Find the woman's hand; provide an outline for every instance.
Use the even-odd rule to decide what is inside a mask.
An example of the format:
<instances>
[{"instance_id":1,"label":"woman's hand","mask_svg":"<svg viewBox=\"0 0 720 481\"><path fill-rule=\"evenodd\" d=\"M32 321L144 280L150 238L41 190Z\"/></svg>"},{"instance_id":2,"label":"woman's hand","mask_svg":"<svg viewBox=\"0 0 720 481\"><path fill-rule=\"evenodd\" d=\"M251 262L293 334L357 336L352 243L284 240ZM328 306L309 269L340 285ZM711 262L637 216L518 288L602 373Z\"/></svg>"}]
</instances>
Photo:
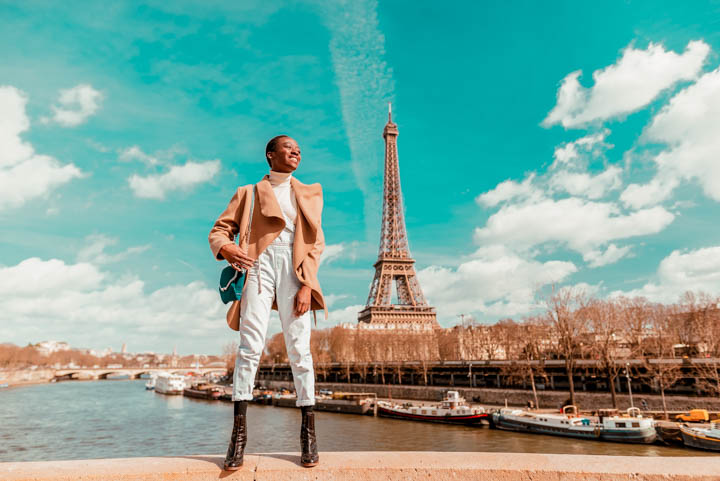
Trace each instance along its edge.
<instances>
[{"instance_id":1,"label":"woman's hand","mask_svg":"<svg viewBox=\"0 0 720 481\"><path fill-rule=\"evenodd\" d=\"M294 309L295 317L299 317L305 313L310 309L311 297L311 290L309 286L303 285L298 291L295 297L295 304Z\"/></svg>"},{"instance_id":2,"label":"woman's hand","mask_svg":"<svg viewBox=\"0 0 720 481\"><path fill-rule=\"evenodd\" d=\"M253 265L255 261L247 255L246 251L235 244L226 244L219 251L220 255L229 262L232 267L239 271L242 269L249 269Z\"/></svg>"}]
</instances>

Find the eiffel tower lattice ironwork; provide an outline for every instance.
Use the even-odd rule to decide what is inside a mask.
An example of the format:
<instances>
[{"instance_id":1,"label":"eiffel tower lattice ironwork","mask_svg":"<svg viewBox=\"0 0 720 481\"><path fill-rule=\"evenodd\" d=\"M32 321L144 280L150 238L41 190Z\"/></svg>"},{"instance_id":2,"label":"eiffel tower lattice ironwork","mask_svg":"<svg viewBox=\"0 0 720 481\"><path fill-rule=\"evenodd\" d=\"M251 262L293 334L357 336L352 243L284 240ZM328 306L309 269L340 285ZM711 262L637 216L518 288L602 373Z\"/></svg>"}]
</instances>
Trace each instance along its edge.
<instances>
[{"instance_id":1,"label":"eiffel tower lattice ironwork","mask_svg":"<svg viewBox=\"0 0 720 481\"><path fill-rule=\"evenodd\" d=\"M428 305L418 281L414 267L414 261L410 254L405 223L400 179L397 144L398 129L396 124L392 122L392 113L389 105L389 117L383 132L385 143L384 193L382 224L378 259L374 265L376 270L365 308L358 315L358 321L381 327L420 329L438 327L435 309ZM397 304L392 303L392 284L396 284Z\"/></svg>"}]
</instances>

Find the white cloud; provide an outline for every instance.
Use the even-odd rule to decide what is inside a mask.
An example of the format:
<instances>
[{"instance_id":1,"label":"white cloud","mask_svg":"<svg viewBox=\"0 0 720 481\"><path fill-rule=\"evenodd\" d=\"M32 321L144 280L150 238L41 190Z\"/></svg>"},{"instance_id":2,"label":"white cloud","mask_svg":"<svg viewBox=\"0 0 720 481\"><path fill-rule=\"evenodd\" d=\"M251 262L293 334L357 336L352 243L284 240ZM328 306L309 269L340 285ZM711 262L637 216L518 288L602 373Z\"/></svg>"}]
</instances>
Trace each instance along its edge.
<instances>
[{"instance_id":1,"label":"white cloud","mask_svg":"<svg viewBox=\"0 0 720 481\"><path fill-rule=\"evenodd\" d=\"M55 292L59 293L66 290L77 290L81 291L92 290L105 279L105 274L101 272L93 265L86 263L67 265L62 261L57 259L52 259L45 261L35 257L26 259L14 266L0 267L0 290L5 294L1 297L7 300L15 296L21 298L29 295Z\"/></svg>"},{"instance_id":2,"label":"white cloud","mask_svg":"<svg viewBox=\"0 0 720 481\"><path fill-rule=\"evenodd\" d=\"M366 307L363 305L351 305L340 309L330 309L328 315L328 322L322 322L328 326L333 326L344 322L357 323L358 317L358 313ZM320 327L320 319L318 319L318 327Z\"/></svg>"},{"instance_id":3,"label":"white cloud","mask_svg":"<svg viewBox=\"0 0 720 481\"><path fill-rule=\"evenodd\" d=\"M145 163L149 165L155 165L159 162L157 158L146 153L141 150L139 146L135 145L122 150L119 155L118 160L125 162L134 160L138 160Z\"/></svg>"},{"instance_id":4,"label":"white cloud","mask_svg":"<svg viewBox=\"0 0 720 481\"><path fill-rule=\"evenodd\" d=\"M327 307L330 308L338 302L349 297L349 295L345 294L324 294L324 299Z\"/></svg>"},{"instance_id":5,"label":"white cloud","mask_svg":"<svg viewBox=\"0 0 720 481\"><path fill-rule=\"evenodd\" d=\"M339 244L330 244L326 245L324 250L321 256L320 264L328 264L334 260L338 259L345 249L343 242Z\"/></svg>"},{"instance_id":6,"label":"white cloud","mask_svg":"<svg viewBox=\"0 0 720 481\"><path fill-rule=\"evenodd\" d=\"M526 204L508 205L503 207L489 218L485 227L474 230L476 243L501 244L522 250L546 243L557 243L568 247L582 254L586 254L614 240L658 233L674 220L674 215L661 207L656 207L623 214L614 203L589 201L573 197L558 200L548 199Z\"/></svg>"},{"instance_id":7,"label":"white cloud","mask_svg":"<svg viewBox=\"0 0 720 481\"><path fill-rule=\"evenodd\" d=\"M176 190L188 190L201 183L206 182L213 178L220 170L220 160L210 160L212 161L200 162L187 161L184 165L175 165L171 167L168 172L158 175L151 175L144 177L134 174L128 179L130 187L136 196L141 198L160 199L164 199L168 192Z\"/></svg>"},{"instance_id":8,"label":"white cloud","mask_svg":"<svg viewBox=\"0 0 720 481\"><path fill-rule=\"evenodd\" d=\"M487 316L509 316L527 313L535 308L535 294L541 287L552 283L561 282L578 269L572 262L562 261L551 261L543 262L525 259L504 246L493 245L478 249L468 261L462 263L455 269L439 266L431 266L418 271L418 277L429 302L437 308L439 320L445 320L447 325L453 324L458 314L483 314Z\"/></svg>"},{"instance_id":9,"label":"white cloud","mask_svg":"<svg viewBox=\"0 0 720 481\"><path fill-rule=\"evenodd\" d=\"M603 197L610 191L615 190L620 188L622 184L621 179L622 169L615 166L610 166L604 171L597 175L593 176L586 172L578 172L560 171L553 175L550 180L550 186L556 190L561 190L575 196L580 196L592 199L599 199Z\"/></svg>"},{"instance_id":10,"label":"white cloud","mask_svg":"<svg viewBox=\"0 0 720 481\"><path fill-rule=\"evenodd\" d=\"M86 245L78 252L77 257L78 262L90 262L99 265L117 262L123 260L129 256L143 252L149 249L151 245L133 246L115 254L109 254L105 252L106 248L117 244L117 239L111 238L102 234L94 234L86 237Z\"/></svg>"},{"instance_id":11,"label":"white cloud","mask_svg":"<svg viewBox=\"0 0 720 481\"><path fill-rule=\"evenodd\" d=\"M679 180L671 174L665 173L665 175L659 174L646 184L631 184L627 186L620 196L620 200L628 207L636 209L656 205L668 199L674 190L679 184Z\"/></svg>"},{"instance_id":12,"label":"white cloud","mask_svg":"<svg viewBox=\"0 0 720 481\"><path fill-rule=\"evenodd\" d=\"M598 267L614 263L621 259L629 254L631 250L631 246L617 247L614 243L609 245L605 251L595 250L589 251L583 254L583 259L587 262L589 267Z\"/></svg>"},{"instance_id":13,"label":"white cloud","mask_svg":"<svg viewBox=\"0 0 720 481\"><path fill-rule=\"evenodd\" d=\"M0 298L0 338L20 344L47 339L65 340L75 346L100 347L126 342L136 350L163 350L169 353L174 343L183 352L220 352L224 335L228 341L231 334L224 320L225 307L219 300L216 290L207 288L201 281L167 286L151 291L146 290L144 282L134 277L119 277L88 262L69 264L57 259L44 260L31 257L14 266L0 267L0 288L4 294Z\"/></svg>"},{"instance_id":14,"label":"white cloud","mask_svg":"<svg viewBox=\"0 0 720 481\"><path fill-rule=\"evenodd\" d=\"M554 155L554 161L550 169L556 169L562 166L578 167L588 162L580 162L585 156L597 156L604 150L613 146L605 143L604 140L610 133L610 129L603 129L602 131L590 134L582 137L574 141L568 142L556 148Z\"/></svg>"},{"instance_id":15,"label":"white cloud","mask_svg":"<svg viewBox=\"0 0 720 481\"><path fill-rule=\"evenodd\" d=\"M27 97L23 92L11 86L0 86L0 168L10 167L18 164L33 156L35 152L31 144L22 140L20 135L30 129L30 121L26 114Z\"/></svg>"},{"instance_id":16,"label":"white cloud","mask_svg":"<svg viewBox=\"0 0 720 481\"><path fill-rule=\"evenodd\" d=\"M710 49L708 45L701 41L688 42L685 52L681 54L666 50L662 45L650 43L646 50L626 47L617 63L593 73L594 85L590 88L583 87L579 82L581 71L572 72L565 77L558 92L556 105L544 120L543 125L548 126L560 123L567 128L578 127L597 120L605 120L633 112L647 105L663 91L684 80L692 80L697 77Z\"/></svg>"},{"instance_id":17,"label":"white cloud","mask_svg":"<svg viewBox=\"0 0 720 481\"><path fill-rule=\"evenodd\" d=\"M23 92L11 86L0 86L0 209L20 206L32 199L44 196L57 187L83 175L80 169L73 164L62 164L56 159L47 155L36 154L32 145L22 139L21 135L30 128L30 122L26 112L27 98Z\"/></svg>"},{"instance_id":18,"label":"white cloud","mask_svg":"<svg viewBox=\"0 0 720 481\"><path fill-rule=\"evenodd\" d=\"M661 261L657 273L656 280L647 283L640 288L627 292L616 291L612 295L640 296L645 297L652 301L669 303L674 302L686 291L705 292L715 295L720 293L720 246L714 246L695 250L685 251L676 250Z\"/></svg>"},{"instance_id":19,"label":"white cloud","mask_svg":"<svg viewBox=\"0 0 720 481\"><path fill-rule=\"evenodd\" d=\"M667 200L682 180L696 180L707 197L720 202L720 138L717 127L720 123L720 69L716 69L704 75L695 83L676 94L670 101L653 119L643 135L645 140L664 144L668 147L653 158L658 169L656 176L647 184L630 184L621 197L624 203L634 207L654 205Z\"/></svg>"},{"instance_id":20,"label":"white cloud","mask_svg":"<svg viewBox=\"0 0 720 481\"><path fill-rule=\"evenodd\" d=\"M530 198L537 197L541 192L533 186L534 174L530 174L525 180L520 183L510 180L503 181L493 189L477 196L475 200L480 206L493 207L497 205L511 200L520 199L524 200Z\"/></svg>"},{"instance_id":21,"label":"white cloud","mask_svg":"<svg viewBox=\"0 0 720 481\"><path fill-rule=\"evenodd\" d=\"M88 118L96 113L99 108L103 97L102 93L96 90L90 84L81 84L72 88L60 90L60 94L57 105L52 106L53 114L52 118L42 118L43 123L54 122L65 127L75 127L85 122Z\"/></svg>"}]
</instances>

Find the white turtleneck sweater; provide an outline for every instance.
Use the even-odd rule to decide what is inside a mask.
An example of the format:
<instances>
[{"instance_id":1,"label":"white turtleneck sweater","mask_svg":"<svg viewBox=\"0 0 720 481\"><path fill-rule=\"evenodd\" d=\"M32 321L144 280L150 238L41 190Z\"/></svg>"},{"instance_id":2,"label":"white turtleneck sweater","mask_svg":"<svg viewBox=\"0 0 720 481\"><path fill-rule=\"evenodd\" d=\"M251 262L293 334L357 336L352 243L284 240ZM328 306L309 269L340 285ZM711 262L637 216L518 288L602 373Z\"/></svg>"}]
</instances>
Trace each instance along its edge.
<instances>
[{"instance_id":1,"label":"white turtleneck sweater","mask_svg":"<svg viewBox=\"0 0 720 481\"><path fill-rule=\"evenodd\" d=\"M297 204L294 192L292 190L290 181L292 174L273 171L271 170L269 174L269 179L273 192L280 207L285 221L285 227L278 237L273 242L287 243L292 244L294 239L295 226L295 222L297 214Z\"/></svg>"}]
</instances>

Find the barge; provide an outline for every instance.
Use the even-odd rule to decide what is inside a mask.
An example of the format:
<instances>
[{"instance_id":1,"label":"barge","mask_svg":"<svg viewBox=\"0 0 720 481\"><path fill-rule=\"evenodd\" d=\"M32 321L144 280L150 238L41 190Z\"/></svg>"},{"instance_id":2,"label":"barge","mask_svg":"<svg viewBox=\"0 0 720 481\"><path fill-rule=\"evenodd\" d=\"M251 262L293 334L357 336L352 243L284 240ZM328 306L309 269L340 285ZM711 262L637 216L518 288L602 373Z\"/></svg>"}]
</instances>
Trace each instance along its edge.
<instances>
[{"instance_id":1,"label":"barge","mask_svg":"<svg viewBox=\"0 0 720 481\"><path fill-rule=\"evenodd\" d=\"M458 391L448 391L439 406L435 405L429 406L416 404L408 402L401 404L397 404L390 401L377 401L377 412L378 416L419 421L470 425L479 424L489 416L483 407L473 408L466 404L464 398L460 397Z\"/></svg>"},{"instance_id":2,"label":"barge","mask_svg":"<svg viewBox=\"0 0 720 481\"><path fill-rule=\"evenodd\" d=\"M712 451L720 451L720 425L716 422L712 422L709 427L692 427L685 425L680 426L680 431L683 439L684 445L693 448Z\"/></svg>"},{"instance_id":3,"label":"barge","mask_svg":"<svg viewBox=\"0 0 720 481\"><path fill-rule=\"evenodd\" d=\"M499 429L520 432L561 436L583 439L630 443L646 444L653 443L657 437L654 422L651 418L642 418L636 408L631 408L626 416L613 416L603 417L599 423L587 417L578 415L576 405L564 406L562 414L530 412L518 409L502 409L493 413L491 425Z\"/></svg>"}]
</instances>

